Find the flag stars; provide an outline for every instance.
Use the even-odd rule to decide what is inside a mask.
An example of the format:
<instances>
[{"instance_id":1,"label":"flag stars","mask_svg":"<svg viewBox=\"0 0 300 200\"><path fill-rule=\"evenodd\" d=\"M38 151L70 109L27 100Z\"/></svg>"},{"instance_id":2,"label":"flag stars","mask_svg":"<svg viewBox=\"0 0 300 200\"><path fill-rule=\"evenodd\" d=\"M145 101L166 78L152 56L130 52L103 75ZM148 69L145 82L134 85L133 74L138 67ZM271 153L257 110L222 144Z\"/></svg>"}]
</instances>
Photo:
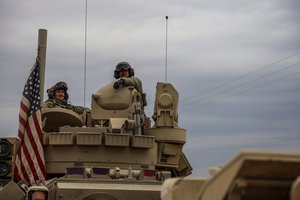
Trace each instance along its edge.
<instances>
[{"instance_id":1,"label":"flag stars","mask_svg":"<svg viewBox=\"0 0 300 200\"><path fill-rule=\"evenodd\" d=\"M40 107L40 82L39 78L38 67L36 67L31 73L25 85L24 89L23 94L31 103L29 113L31 114L37 111Z\"/></svg>"}]
</instances>

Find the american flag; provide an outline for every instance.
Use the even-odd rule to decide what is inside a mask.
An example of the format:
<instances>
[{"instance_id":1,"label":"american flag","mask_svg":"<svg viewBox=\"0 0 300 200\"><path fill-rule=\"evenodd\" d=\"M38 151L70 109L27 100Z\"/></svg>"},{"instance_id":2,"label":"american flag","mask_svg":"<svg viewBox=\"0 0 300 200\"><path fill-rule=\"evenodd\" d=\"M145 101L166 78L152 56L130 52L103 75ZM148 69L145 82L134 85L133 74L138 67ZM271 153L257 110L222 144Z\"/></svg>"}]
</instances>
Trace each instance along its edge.
<instances>
[{"instance_id":1,"label":"american flag","mask_svg":"<svg viewBox=\"0 0 300 200\"><path fill-rule=\"evenodd\" d=\"M41 181L45 180L46 175L44 155L43 148L43 142L41 112L40 86L39 65L38 61L36 61L28 78L25 85L21 99L20 107L18 136L20 139L20 145L16 157L14 171L14 177L16 181L24 179L31 184Z\"/></svg>"}]
</instances>

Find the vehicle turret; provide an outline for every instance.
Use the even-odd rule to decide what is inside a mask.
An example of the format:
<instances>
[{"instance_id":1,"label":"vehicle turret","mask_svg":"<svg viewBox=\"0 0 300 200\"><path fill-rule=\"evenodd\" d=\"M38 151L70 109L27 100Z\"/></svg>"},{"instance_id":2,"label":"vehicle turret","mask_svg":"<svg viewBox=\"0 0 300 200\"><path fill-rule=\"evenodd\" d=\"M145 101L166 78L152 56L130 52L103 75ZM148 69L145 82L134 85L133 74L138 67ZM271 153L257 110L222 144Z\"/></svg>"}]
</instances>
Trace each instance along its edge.
<instances>
[{"instance_id":1,"label":"vehicle turret","mask_svg":"<svg viewBox=\"0 0 300 200\"><path fill-rule=\"evenodd\" d=\"M157 116L154 127L149 127L148 120L141 105L141 95L132 87L128 86L117 90L112 88L112 83L109 83L94 93L92 97L91 113L82 118L72 111L60 108L48 109L43 112L45 153L47 172L51 177L59 174L63 175L67 167L122 167L135 169L156 170L165 170L169 171L170 176L185 176L191 173L191 167L182 152L182 148L186 139L186 130L178 127L177 122L177 107L178 95L174 87L168 83L157 83L156 105L153 114ZM179 166L179 163L184 163L184 166ZM182 169L187 170L183 173Z\"/></svg>"}]
</instances>

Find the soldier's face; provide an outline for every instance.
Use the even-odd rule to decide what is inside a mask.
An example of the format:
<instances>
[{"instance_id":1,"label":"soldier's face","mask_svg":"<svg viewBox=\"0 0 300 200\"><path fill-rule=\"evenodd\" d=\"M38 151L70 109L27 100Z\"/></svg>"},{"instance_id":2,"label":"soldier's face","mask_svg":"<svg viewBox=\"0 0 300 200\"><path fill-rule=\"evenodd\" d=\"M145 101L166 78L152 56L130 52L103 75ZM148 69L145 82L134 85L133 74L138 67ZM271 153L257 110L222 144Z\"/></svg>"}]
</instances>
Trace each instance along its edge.
<instances>
[{"instance_id":1,"label":"soldier's face","mask_svg":"<svg viewBox=\"0 0 300 200\"><path fill-rule=\"evenodd\" d=\"M129 76L129 71L126 69L121 69L119 73L119 75L121 78L125 77L123 78L128 78Z\"/></svg>"},{"instance_id":2,"label":"soldier's face","mask_svg":"<svg viewBox=\"0 0 300 200\"><path fill-rule=\"evenodd\" d=\"M45 194L44 193L40 191L35 191L37 192L34 192L32 196L32 200L45 200Z\"/></svg>"},{"instance_id":3,"label":"soldier's face","mask_svg":"<svg viewBox=\"0 0 300 200\"><path fill-rule=\"evenodd\" d=\"M65 91L61 89L59 89L55 91L55 99L61 100L61 101L65 99Z\"/></svg>"}]
</instances>

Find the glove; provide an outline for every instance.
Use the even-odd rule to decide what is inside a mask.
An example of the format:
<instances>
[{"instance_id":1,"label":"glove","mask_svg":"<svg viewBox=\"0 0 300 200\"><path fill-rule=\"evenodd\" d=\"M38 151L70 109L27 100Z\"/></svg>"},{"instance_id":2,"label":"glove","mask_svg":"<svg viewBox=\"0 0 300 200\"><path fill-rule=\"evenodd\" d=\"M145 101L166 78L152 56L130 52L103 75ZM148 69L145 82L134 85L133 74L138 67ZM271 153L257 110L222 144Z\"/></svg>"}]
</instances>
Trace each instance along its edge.
<instances>
[{"instance_id":1,"label":"glove","mask_svg":"<svg viewBox=\"0 0 300 200\"><path fill-rule=\"evenodd\" d=\"M123 87L124 81L124 79L120 79L114 83L113 88L115 89L119 89L122 85Z\"/></svg>"}]
</instances>

